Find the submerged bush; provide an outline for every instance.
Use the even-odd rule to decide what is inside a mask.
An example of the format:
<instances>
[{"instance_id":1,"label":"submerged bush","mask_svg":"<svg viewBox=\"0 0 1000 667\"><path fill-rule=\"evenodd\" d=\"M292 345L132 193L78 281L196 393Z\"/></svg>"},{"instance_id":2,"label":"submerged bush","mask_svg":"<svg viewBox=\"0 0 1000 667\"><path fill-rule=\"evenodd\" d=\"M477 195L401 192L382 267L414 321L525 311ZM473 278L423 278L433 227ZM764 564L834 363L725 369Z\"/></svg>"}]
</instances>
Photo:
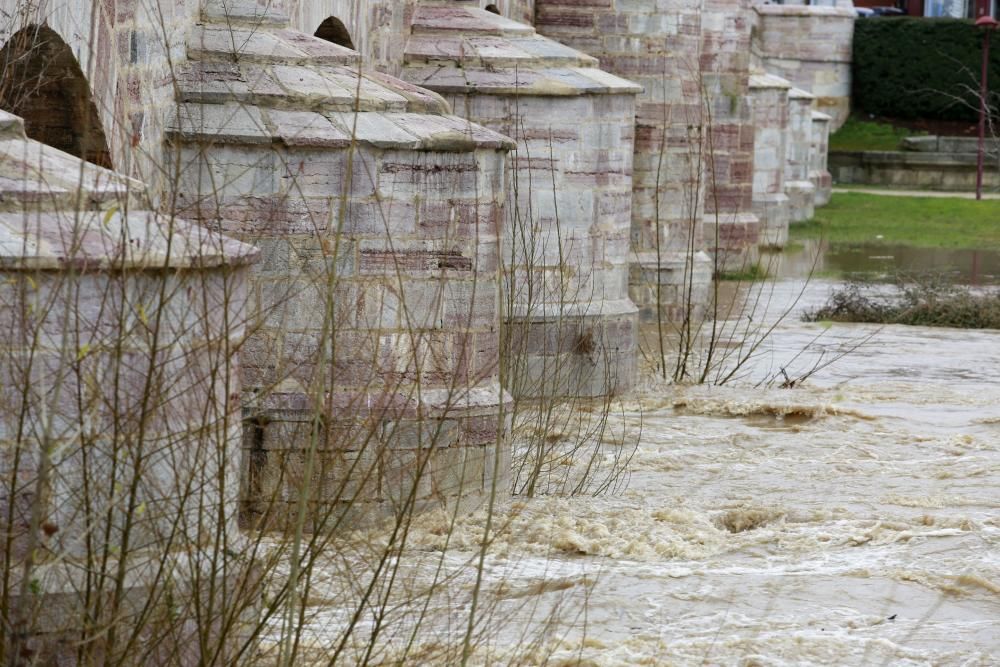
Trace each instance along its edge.
<instances>
[{"instance_id":1,"label":"submerged bush","mask_svg":"<svg viewBox=\"0 0 1000 667\"><path fill-rule=\"evenodd\" d=\"M833 292L824 305L803 315L804 321L825 321L911 325L966 328L1000 328L1000 292L993 290L984 292L971 287L950 284L937 277L915 279L898 275L892 284L878 284L865 280L854 280Z\"/></svg>"}]
</instances>

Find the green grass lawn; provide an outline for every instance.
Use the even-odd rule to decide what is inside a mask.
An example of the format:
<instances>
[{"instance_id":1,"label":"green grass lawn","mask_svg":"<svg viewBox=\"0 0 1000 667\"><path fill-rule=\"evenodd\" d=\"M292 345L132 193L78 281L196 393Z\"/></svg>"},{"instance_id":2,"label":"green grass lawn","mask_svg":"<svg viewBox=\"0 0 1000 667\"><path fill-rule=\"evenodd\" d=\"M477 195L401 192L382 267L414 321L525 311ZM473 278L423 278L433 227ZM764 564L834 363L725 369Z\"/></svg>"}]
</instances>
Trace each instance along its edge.
<instances>
[{"instance_id":1,"label":"green grass lawn","mask_svg":"<svg viewBox=\"0 0 1000 667\"><path fill-rule=\"evenodd\" d=\"M898 150L900 141L905 137L921 134L905 128L897 127L889 124L850 117L840 129L830 136L830 150L849 151L893 151Z\"/></svg>"},{"instance_id":2,"label":"green grass lawn","mask_svg":"<svg viewBox=\"0 0 1000 667\"><path fill-rule=\"evenodd\" d=\"M790 232L791 240L823 237L832 243L858 243L897 244L928 248L955 248L1000 249L1000 200L975 201L971 199L885 196L862 193L836 193L828 206L816 210L815 218L806 223L792 225Z\"/></svg>"}]
</instances>

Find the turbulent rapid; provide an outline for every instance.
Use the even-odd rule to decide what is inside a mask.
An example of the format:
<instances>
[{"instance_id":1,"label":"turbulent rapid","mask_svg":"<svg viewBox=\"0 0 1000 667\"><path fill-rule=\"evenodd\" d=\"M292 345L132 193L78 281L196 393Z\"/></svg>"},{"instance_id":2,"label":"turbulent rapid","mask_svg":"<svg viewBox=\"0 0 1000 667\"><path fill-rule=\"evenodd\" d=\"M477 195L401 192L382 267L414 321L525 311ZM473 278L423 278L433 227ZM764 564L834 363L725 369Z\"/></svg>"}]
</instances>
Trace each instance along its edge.
<instances>
[{"instance_id":1,"label":"turbulent rapid","mask_svg":"<svg viewBox=\"0 0 1000 667\"><path fill-rule=\"evenodd\" d=\"M627 489L619 495L517 498L490 518L490 543L479 569L479 548L488 525L486 513L421 516L408 534L406 551L396 558L400 592L385 596L385 619L368 612L354 622L368 633L384 625L385 644L371 662L389 664L405 652L407 664L455 664L464 652L472 664L627 665L995 665L1000 663L1000 450L1000 332L801 323L794 313L782 320L737 381L723 387L671 385L651 379L624 400L610 419L635 447ZM386 538L374 529L358 539L358 550L332 558L306 616L317 658L330 656L327 637L350 619L340 600L361 594L342 580L377 567L366 555ZM790 388L761 383L781 369L794 378L845 345L853 351ZM810 284L795 309L822 301L831 284ZM773 300L792 302L801 284L779 282ZM474 597L480 618L472 635L466 625Z\"/></svg>"}]
</instances>

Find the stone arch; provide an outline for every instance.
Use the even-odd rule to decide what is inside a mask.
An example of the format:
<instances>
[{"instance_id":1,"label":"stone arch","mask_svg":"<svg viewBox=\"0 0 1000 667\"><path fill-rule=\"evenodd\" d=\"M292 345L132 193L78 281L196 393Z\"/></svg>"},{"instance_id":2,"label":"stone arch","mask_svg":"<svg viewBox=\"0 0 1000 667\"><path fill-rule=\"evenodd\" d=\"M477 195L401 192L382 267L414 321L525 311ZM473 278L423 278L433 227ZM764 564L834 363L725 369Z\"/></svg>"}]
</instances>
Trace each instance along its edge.
<instances>
[{"instance_id":1,"label":"stone arch","mask_svg":"<svg viewBox=\"0 0 1000 667\"><path fill-rule=\"evenodd\" d=\"M501 13L496 4L488 4L485 8L486 11L494 13L499 15Z\"/></svg>"},{"instance_id":2,"label":"stone arch","mask_svg":"<svg viewBox=\"0 0 1000 667\"><path fill-rule=\"evenodd\" d=\"M15 33L0 50L0 107L23 118L27 135L31 138L101 166L111 168L112 164L106 136L85 75L71 49L55 31L44 25L31 25Z\"/></svg>"},{"instance_id":3,"label":"stone arch","mask_svg":"<svg viewBox=\"0 0 1000 667\"><path fill-rule=\"evenodd\" d=\"M341 20L332 16L322 22L316 31L314 36L353 50L356 50L350 34L345 25Z\"/></svg>"}]
</instances>

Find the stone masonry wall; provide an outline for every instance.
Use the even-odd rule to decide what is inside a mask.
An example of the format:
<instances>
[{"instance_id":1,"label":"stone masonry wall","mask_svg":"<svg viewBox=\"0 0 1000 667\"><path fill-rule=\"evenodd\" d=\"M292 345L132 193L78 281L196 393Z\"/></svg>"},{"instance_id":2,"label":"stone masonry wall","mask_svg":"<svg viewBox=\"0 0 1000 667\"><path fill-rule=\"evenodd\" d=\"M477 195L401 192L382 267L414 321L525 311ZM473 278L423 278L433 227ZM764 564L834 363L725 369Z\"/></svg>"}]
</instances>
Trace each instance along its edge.
<instances>
[{"instance_id":1,"label":"stone masonry wall","mask_svg":"<svg viewBox=\"0 0 1000 667\"><path fill-rule=\"evenodd\" d=\"M290 14L293 28L308 34L313 34L322 22L332 16L343 22L360 54L365 67L398 76L403 63L403 48L406 36L409 32L413 12L422 0L276 0L272 5ZM476 0L470 4L483 8L489 5L495 5L502 15L520 22L531 24L534 18L534 0Z\"/></svg>"},{"instance_id":2,"label":"stone masonry wall","mask_svg":"<svg viewBox=\"0 0 1000 667\"><path fill-rule=\"evenodd\" d=\"M76 55L90 89L110 147L111 163L116 170L142 179L155 195L169 191L169 168L164 174L163 132L165 119L172 105L173 87L171 67L185 60L185 42L188 29L196 21L199 7L197 0L178 0L148 3L137 0L53 0L29 4L21 0L0 0L0 12L15 19L0 25L0 44L6 43L15 32L29 26L45 24L59 35Z\"/></svg>"},{"instance_id":3,"label":"stone masonry wall","mask_svg":"<svg viewBox=\"0 0 1000 667\"><path fill-rule=\"evenodd\" d=\"M4 571L4 624L0 647L33 664L127 664L136 649L129 633L140 633L146 656L182 656L175 664L198 664L196 633L208 638L222 616L251 601L217 600L216 617L194 616L198 602L187 597L198 581L224 588L236 582L240 567L230 555L240 551L241 539L236 523L241 427L240 382L234 353L246 333L248 264L257 254L252 248L212 236L194 226L141 210L140 200L126 193L137 185L37 142L24 141L17 119L0 111L0 175L5 185L0 210L0 465L0 563ZM119 582L121 564L128 576Z\"/></svg>"},{"instance_id":4,"label":"stone masonry wall","mask_svg":"<svg viewBox=\"0 0 1000 667\"><path fill-rule=\"evenodd\" d=\"M501 14L513 20L521 22L530 25L534 25L535 19L535 8L536 0L486 0L482 6L493 4L500 10Z\"/></svg>"},{"instance_id":5,"label":"stone masonry wall","mask_svg":"<svg viewBox=\"0 0 1000 667\"><path fill-rule=\"evenodd\" d=\"M755 5L755 34L753 44L755 61L768 72L782 77L816 96L816 109L832 116L832 129L838 129L847 118L850 108L852 41L855 16L853 8L848 1L837 6L759 4Z\"/></svg>"},{"instance_id":6,"label":"stone masonry wall","mask_svg":"<svg viewBox=\"0 0 1000 667\"><path fill-rule=\"evenodd\" d=\"M731 0L649 0L643 3L623 0L537 0L535 21L540 32L598 57L603 68L643 85L637 112L633 208L633 248L637 256L632 268L631 296L647 317L656 311L656 300L670 319L681 319L688 296L696 305L706 305L713 264L704 251L711 250L724 264L732 258L738 261L757 244L758 222L750 209L753 137L745 97L749 63L750 24L746 2Z\"/></svg>"},{"instance_id":7,"label":"stone masonry wall","mask_svg":"<svg viewBox=\"0 0 1000 667\"><path fill-rule=\"evenodd\" d=\"M782 247L787 240L790 213L788 198L784 191L789 119L789 105L788 96L791 85L780 77L764 74L756 74L750 77L750 91L755 131L755 162L753 188L753 206L762 226L761 239L762 244L771 247Z\"/></svg>"},{"instance_id":8,"label":"stone masonry wall","mask_svg":"<svg viewBox=\"0 0 1000 667\"><path fill-rule=\"evenodd\" d=\"M316 148L303 145L277 151L276 159L290 169L267 175L269 158L258 149L235 146L214 152L206 169L237 171L248 159L260 165L250 191L227 190L219 224L223 230L254 242L263 250L263 269L254 276L254 299L263 321L243 350L244 382L259 393L246 412L252 423L245 444L246 520L280 527L294 513L308 483L305 453L314 437L320 454L315 474L318 510L309 518L320 528L340 520L338 507L358 515L404 512L412 489L418 506L443 502L481 502L496 478L499 492L505 492L503 460L497 461L499 423L498 230L503 202L504 156L492 150L465 152L412 151L401 147ZM324 428L313 434L315 414L323 414Z\"/></svg>"},{"instance_id":9,"label":"stone masonry wall","mask_svg":"<svg viewBox=\"0 0 1000 667\"><path fill-rule=\"evenodd\" d=\"M830 117L822 112L813 111L811 116L812 122L809 176L815 186L815 207L825 206L829 202L832 192L832 177L828 168L829 147Z\"/></svg>"},{"instance_id":10,"label":"stone masonry wall","mask_svg":"<svg viewBox=\"0 0 1000 667\"><path fill-rule=\"evenodd\" d=\"M685 290L694 280L694 302L705 304L710 276L709 260L703 251L705 247L703 223L704 199L703 111L699 80L702 31L702 0L630 2L623 0L542 0L536 3L536 27L541 33L598 58L602 68L637 83L645 88L637 103L632 213L632 243L636 258L632 267L631 295L645 318L656 317L658 296L661 307L670 319L680 319Z\"/></svg>"},{"instance_id":11,"label":"stone masonry wall","mask_svg":"<svg viewBox=\"0 0 1000 667\"><path fill-rule=\"evenodd\" d=\"M417 9L403 77L445 95L457 114L517 140L508 172L513 193L504 223L502 261L505 273L504 308L508 337L508 387L515 396L585 396L615 394L629 389L637 379L636 308L627 295L630 228L635 85L597 69L595 59L537 35L530 27L509 21L465 3L442 3Z\"/></svg>"},{"instance_id":12,"label":"stone masonry wall","mask_svg":"<svg viewBox=\"0 0 1000 667\"><path fill-rule=\"evenodd\" d=\"M789 199L789 208L790 222L800 222L813 218L815 203L815 186L810 178L812 139L812 108L814 97L801 89L793 88L789 92L789 121L786 151L785 180L785 192Z\"/></svg>"},{"instance_id":13,"label":"stone masonry wall","mask_svg":"<svg viewBox=\"0 0 1000 667\"><path fill-rule=\"evenodd\" d=\"M451 370L481 376L484 367L465 366L469 353L497 359L497 338L469 290L469 277L481 266L490 276L472 281L492 294L503 176L497 162L503 139L464 136L457 119L447 120L443 99L377 73L402 71L406 39L420 0L261 0L141 3L136 0L47 0L20 14L17 0L0 0L0 9L19 18L0 28L4 41L22 27L45 24L58 34L77 57L107 137L113 167L147 179L158 203L170 208L174 195L210 224L260 238L266 257L258 285L267 285L272 267L288 279L286 300L272 288L259 301L293 319L302 315L296 299L305 299L304 267L323 266L337 278L338 302L358 309L345 320L361 331L374 310L396 310L397 329L376 321L379 342L336 341L337 350L366 350L396 380L444 390ZM707 303L712 264L706 252L746 259L760 232L756 211L780 238L781 202L762 200L774 194L768 147L778 148L768 124L780 121L781 111L753 128L746 98L750 30L755 25L754 53L768 65L823 63L811 81L825 86L850 49L843 8L759 7L749 14L744 0L470 0L458 4L479 7L494 3L503 15L537 19L540 30L600 58L606 68L643 85L634 130L620 129L629 106L609 99L566 102L569 117L592 120L585 150L568 139L559 147L568 162L592 166L603 176L569 177L563 212L576 205L582 222L595 215L586 234L581 223L562 250L601 267L560 278L543 257L542 286L576 293L575 309L592 311L592 302L621 303L622 216L631 207L630 297L643 305L647 316L658 311L678 320L687 290L696 306ZM233 145L208 158L191 144L211 137L167 124L178 102L197 87L196 102L209 110L196 119L216 131L222 116L239 125L223 140ZM441 316L437 298L457 284L464 295L455 299L479 314L471 335L462 344L441 317L408 343L397 335L401 322ZM245 369L255 382L301 387L317 374L303 370L283 332L275 349L290 358ZM362 149L348 140L357 127L343 114L357 108L349 97L360 67L371 108L391 115L361 121L371 142ZM342 20L362 54L325 51L307 36L331 15ZM226 36L203 25L232 19L246 37L236 52L205 58ZM400 267L418 277L404 286L420 293L401 299L404 283L390 288L387 276ZM174 132L184 163L178 173L164 148L164 135ZM533 117L551 116L553 101L542 95L524 104ZM494 119L507 102L483 97L474 113ZM537 157L517 157L518 176L535 180ZM347 175L351 183L376 183L368 189L330 193ZM207 190L224 194L215 207L197 211ZM298 61L328 70L319 76L287 68ZM426 124L393 116L411 111L437 118ZM244 113L238 106L262 101L276 110ZM325 354L316 336L302 338L302 349ZM628 205L622 179L632 169L634 187ZM330 68L350 63L353 73L326 76ZM332 267L324 235L338 239ZM264 19L264 30L248 30L248 16ZM400 192L389 197L383 187L399 178ZM319 103L327 110L320 121L308 113ZM187 39L212 33L214 46ZM273 224L280 232L270 237L256 227ZM635 140L631 164L621 145ZM312 195L303 195L298 182L311 180ZM290 20L273 18L283 6L293 14ZM540 192L529 204L544 214ZM481 196L473 199L465 189L472 182ZM291 96L302 106L283 110ZM469 101L450 92L452 103ZM288 31L289 21L306 34Z\"/></svg>"},{"instance_id":14,"label":"stone masonry wall","mask_svg":"<svg viewBox=\"0 0 1000 667\"><path fill-rule=\"evenodd\" d=\"M292 27L309 35L314 34L321 23L331 16L342 21L351 36L355 49L361 54L363 67L393 75L398 75L403 61L402 52L411 19L417 0L280 0L273 5L285 10L291 18Z\"/></svg>"},{"instance_id":15,"label":"stone masonry wall","mask_svg":"<svg viewBox=\"0 0 1000 667\"><path fill-rule=\"evenodd\" d=\"M755 262L760 230L759 220L752 210L754 156L754 127L748 91L750 60L751 23L749 3L745 0L705 0L702 11L702 40L701 73L702 84L710 103L706 106L707 116L706 176L704 221L706 244L717 271L744 271Z\"/></svg>"},{"instance_id":16,"label":"stone masonry wall","mask_svg":"<svg viewBox=\"0 0 1000 667\"><path fill-rule=\"evenodd\" d=\"M512 202L519 211L507 218L503 238L505 271L514 317L514 345L524 353L523 367L513 369L522 395L599 396L624 392L637 382L638 340L636 309L628 294L630 244L631 136L634 107L631 94L561 98L470 96L467 112L471 119L497 129L506 126L518 143L510 173L516 189ZM454 99L456 110L466 101ZM573 119L569 126L562 119Z\"/></svg>"},{"instance_id":17,"label":"stone masonry wall","mask_svg":"<svg viewBox=\"0 0 1000 667\"><path fill-rule=\"evenodd\" d=\"M499 230L505 195L505 156L510 140L449 114L438 96L387 76L357 69L357 53L286 28L286 17L271 9L262 18L249 11L244 17L211 17L192 37L189 51L195 58L182 78L179 115L170 133L185 175L177 190L185 211L208 227L235 235L261 247L262 261L253 278L253 299L261 319L241 353L245 385L254 390L246 406L248 424L244 445L244 520L249 526L284 527L303 502L309 502L309 528L332 529L347 515L366 518L444 503L480 503L490 492L507 493L508 453L499 411L505 397L499 386ZM234 63L229 50L236 41L246 57Z\"/></svg>"}]
</instances>

